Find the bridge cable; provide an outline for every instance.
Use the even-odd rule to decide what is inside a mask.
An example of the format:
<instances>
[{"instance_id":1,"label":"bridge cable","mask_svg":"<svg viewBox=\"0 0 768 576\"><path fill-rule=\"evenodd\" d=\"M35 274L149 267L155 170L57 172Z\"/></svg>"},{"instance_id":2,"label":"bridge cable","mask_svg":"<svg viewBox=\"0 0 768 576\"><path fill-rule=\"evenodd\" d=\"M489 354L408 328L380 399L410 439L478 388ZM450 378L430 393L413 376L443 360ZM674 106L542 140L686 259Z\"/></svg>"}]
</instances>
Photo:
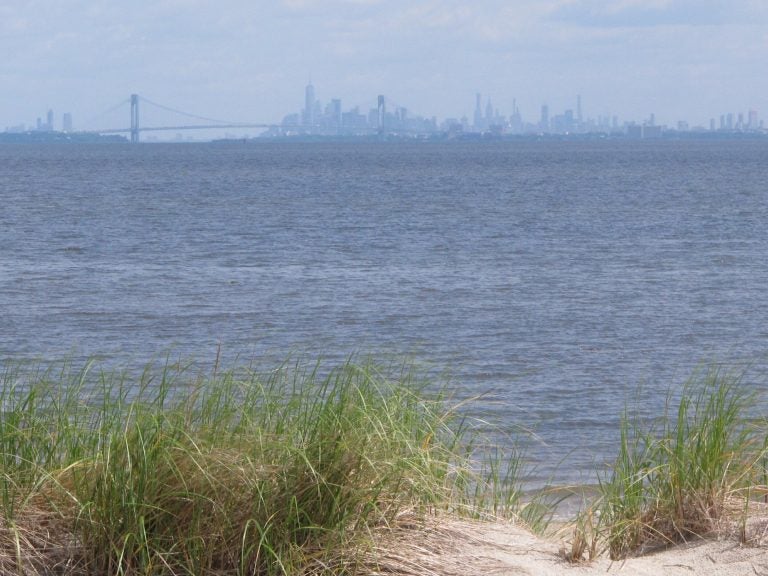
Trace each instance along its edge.
<instances>
[{"instance_id":1,"label":"bridge cable","mask_svg":"<svg viewBox=\"0 0 768 576\"><path fill-rule=\"evenodd\" d=\"M195 119L220 124L229 124L227 125L237 124L236 122L226 121L203 116L201 116L189 113L163 105L152 101L141 95L140 100L161 109Z\"/></svg>"},{"instance_id":2,"label":"bridge cable","mask_svg":"<svg viewBox=\"0 0 768 576\"><path fill-rule=\"evenodd\" d=\"M116 111L122 107L130 103L130 98L128 98L123 100L106 110L92 117L86 121L82 123L85 127L93 124L98 120Z\"/></svg>"}]
</instances>

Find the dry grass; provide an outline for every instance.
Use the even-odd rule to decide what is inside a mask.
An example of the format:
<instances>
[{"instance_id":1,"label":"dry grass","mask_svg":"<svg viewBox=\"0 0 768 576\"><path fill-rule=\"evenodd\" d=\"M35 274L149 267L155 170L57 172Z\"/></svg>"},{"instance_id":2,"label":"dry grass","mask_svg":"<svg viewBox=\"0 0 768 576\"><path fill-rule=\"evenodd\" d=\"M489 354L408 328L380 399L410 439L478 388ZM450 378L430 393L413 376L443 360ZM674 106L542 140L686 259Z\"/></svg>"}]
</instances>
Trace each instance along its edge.
<instances>
[{"instance_id":1,"label":"dry grass","mask_svg":"<svg viewBox=\"0 0 768 576\"><path fill-rule=\"evenodd\" d=\"M406 525L441 510L480 515L489 507L515 513L517 478L508 474L479 477L475 469L518 470L516 463L479 466L470 460L468 431L439 398L432 399L406 370L395 380L387 378L375 366L348 363L323 375L296 366L271 372L267 377L251 372L218 372L212 377L187 379L182 368L167 365L159 374L148 368L136 383L123 374L91 372L89 365L80 370L8 372L0 392L0 504L0 574L195 576L363 573L386 565L388 570L410 570L404 552L429 555L413 535L395 547L387 547Z\"/></svg>"},{"instance_id":2,"label":"dry grass","mask_svg":"<svg viewBox=\"0 0 768 576\"><path fill-rule=\"evenodd\" d=\"M486 549L490 543L477 536L480 528L487 525L488 521L473 521L443 514L428 516L406 513L397 518L386 530L380 530L374 539L375 545L368 550L364 559L362 573L373 575L422 576L465 576L469 574L487 573L498 568L498 561L477 554L478 550Z\"/></svg>"}]
</instances>

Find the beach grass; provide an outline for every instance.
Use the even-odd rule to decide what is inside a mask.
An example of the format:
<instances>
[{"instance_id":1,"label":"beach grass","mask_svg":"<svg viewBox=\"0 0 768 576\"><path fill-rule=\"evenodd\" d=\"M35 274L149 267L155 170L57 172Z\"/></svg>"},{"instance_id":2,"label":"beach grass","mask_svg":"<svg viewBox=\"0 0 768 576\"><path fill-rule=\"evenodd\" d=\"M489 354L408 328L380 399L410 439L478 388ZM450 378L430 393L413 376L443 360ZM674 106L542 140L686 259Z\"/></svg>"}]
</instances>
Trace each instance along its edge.
<instances>
[{"instance_id":1,"label":"beach grass","mask_svg":"<svg viewBox=\"0 0 768 576\"><path fill-rule=\"evenodd\" d=\"M721 530L724 522L732 519L734 509L748 513L750 498L762 493L765 482L766 426L756 419L753 408L755 397L742 386L743 372L735 372L713 365L696 372L685 385L677 402L669 401L666 413L654 421L646 423L626 410L622 419L618 454L609 473L599 478L599 498L580 513L568 557L572 560L596 557L604 548L614 560L653 549L711 535Z\"/></svg>"},{"instance_id":2,"label":"beach grass","mask_svg":"<svg viewBox=\"0 0 768 576\"><path fill-rule=\"evenodd\" d=\"M406 366L392 369L354 358L336 367L289 362L265 372L245 367L203 373L177 362L150 365L140 372L101 369L97 363L8 364L0 379L0 575L274 575L414 573L416 564L397 554L398 549L420 553L418 530L438 518L513 519L534 530L544 531L552 512L546 493L522 498L527 467L524 454L512 446L494 446L475 433L473 422L462 416L464 402L452 402L441 390ZM573 538L564 555L573 562L607 554L614 560L716 533L735 515L741 519L743 535L752 502L766 497L768 425L756 415L754 396L744 390L742 375L715 366L699 370L667 405L666 412L654 420L643 420L627 409L622 419L617 456L608 474L598 475L598 496L588 501L574 523Z\"/></svg>"},{"instance_id":3,"label":"beach grass","mask_svg":"<svg viewBox=\"0 0 768 576\"><path fill-rule=\"evenodd\" d=\"M371 363L351 361L332 369L288 363L266 373L240 368L201 375L177 363L148 366L141 374L103 370L93 361L76 368L70 362L50 367L17 365L6 368L0 383L0 574L206 575L347 574L374 572L377 537L406 517L441 513L481 516L487 514L514 516L526 508L519 498L521 458L486 450L482 463L475 459L480 444L451 405L409 370L385 371ZM527 516L540 523L545 516L529 506Z\"/></svg>"}]
</instances>

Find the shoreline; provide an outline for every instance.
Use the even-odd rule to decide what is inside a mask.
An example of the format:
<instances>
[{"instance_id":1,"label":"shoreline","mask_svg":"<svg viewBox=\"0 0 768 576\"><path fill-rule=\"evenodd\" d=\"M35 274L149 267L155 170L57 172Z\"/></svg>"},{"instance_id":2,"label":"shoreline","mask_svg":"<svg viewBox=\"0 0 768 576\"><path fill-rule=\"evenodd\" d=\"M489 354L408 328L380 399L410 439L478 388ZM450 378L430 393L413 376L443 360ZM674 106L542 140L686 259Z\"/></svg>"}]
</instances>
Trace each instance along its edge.
<instances>
[{"instance_id":1,"label":"shoreline","mask_svg":"<svg viewBox=\"0 0 768 576\"><path fill-rule=\"evenodd\" d=\"M345 574L429 574L445 576L479 572L553 574L569 569L586 574L617 570L630 574L691 573L725 556L745 574L768 565L768 504L761 501L768 492L768 431L748 416L753 398L739 389L740 376L715 365L693 375L680 396L678 405L651 427L625 413L617 456L609 475L597 475L599 485L524 492L525 455L486 444L461 414L406 365L395 372L351 359L337 367L286 365L266 373L214 366L210 374L188 373L182 363L146 367L143 372L104 372L93 361L81 366L6 366L0 385L0 573L37 574L65 565L64 576L129 573L149 576L322 573Z\"/></svg>"}]
</instances>

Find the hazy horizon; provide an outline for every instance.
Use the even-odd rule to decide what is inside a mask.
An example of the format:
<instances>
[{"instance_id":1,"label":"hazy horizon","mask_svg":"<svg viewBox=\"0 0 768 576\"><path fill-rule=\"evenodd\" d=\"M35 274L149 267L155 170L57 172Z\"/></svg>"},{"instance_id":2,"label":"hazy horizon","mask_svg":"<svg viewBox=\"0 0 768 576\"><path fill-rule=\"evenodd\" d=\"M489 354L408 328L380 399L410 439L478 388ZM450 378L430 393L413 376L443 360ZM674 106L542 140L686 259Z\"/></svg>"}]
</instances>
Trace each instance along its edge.
<instances>
[{"instance_id":1,"label":"hazy horizon","mask_svg":"<svg viewBox=\"0 0 768 576\"><path fill-rule=\"evenodd\" d=\"M134 93L195 114L242 121L275 122L303 107L304 87L311 77L319 101L341 98L345 110L357 105L366 112L380 92L417 115L472 118L476 92L491 100L502 115L511 115L515 101L524 119L535 120L543 103L554 113L576 106L576 95L581 95L584 117L618 116L620 120L642 120L654 114L658 123L673 124L679 120L704 125L721 114L758 110L762 119L768 112L768 76L763 72L768 48L768 3L752 0L728 2L681 0L532 0L479 2L380 0L284 0L270 4L244 1L174 0L93 3L83 0L7 0L0 7L0 46L6 56L0 65L0 129L23 122L29 125L53 108L58 126L63 112L72 112L76 127Z\"/></svg>"}]
</instances>

